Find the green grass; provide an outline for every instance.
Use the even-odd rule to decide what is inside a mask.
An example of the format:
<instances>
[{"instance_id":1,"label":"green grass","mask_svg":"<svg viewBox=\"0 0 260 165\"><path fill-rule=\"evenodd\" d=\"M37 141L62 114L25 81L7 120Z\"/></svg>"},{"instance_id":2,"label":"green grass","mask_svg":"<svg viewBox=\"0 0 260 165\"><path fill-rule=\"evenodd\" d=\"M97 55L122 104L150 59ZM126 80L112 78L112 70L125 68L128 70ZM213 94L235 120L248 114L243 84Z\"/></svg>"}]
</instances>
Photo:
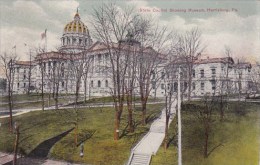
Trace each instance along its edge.
<instances>
[{"instance_id":1,"label":"green grass","mask_svg":"<svg viewBox=\"0 0 260 165\"><path fill-rule=\"evenodd\" d=\"M26 94L14 94L13 96L13 100L15 104L15 102L30 101L41 101L42 97L41 99L41 94L32 93L28 95ZM8 96L0 96L0 102L3 102L8 103ZM44 95L45 100L47 100L49 95L50 94L46 93ZM59 94L59 96L64 96L65 99L67 95L68 94ZM69 93L68 96L71 96ZM51 95L52 97L52 94Z\"/></svg>"},{"instance_id":2,"label":"green grass","mask_svg":"<svg viewBox=\"0 0 260 165\"><path fill-rule=\"evenodd\" d=\"M85 103L82 101L78 102L81 104L83 104L87 103L85 104L94 103L112 103L114 102L113 97L109 96L105 97L100 97L92 98L88 100L87 99ZM152 102L161 101L161 99L157 98L148 98L148 102ZM140 103L140 97L135 97L134 96L133 101L137 102L139 101Z\"/></svg>"},{"instance_id":3,"label":"green grass","mask_svg":"<svg viewBox=\"0 0 260 165\"><path fill-rule=\"evenodd\" d=\"M13 97L13 101L28 101L41 100L41 95L39 94L29 94L31 95L23 94L14 94ZM8 97L6 96L1 96L0 99L1 102L8 102Z\"/></svg>"},{"instance_id":4,"label":"green grass","mask_svg":"<svg viewBox=\"0 0 260 165\"><path fill-rule=\"evenodd\" d=\"M214 113L214 120L211 131L212 132L209 138L209 151L218 145L221 145L212 151L208 158L203 158L203 147L204 137L202 124L197 117L197 111L193 106L189 109L182 109L182 146L183 164L186 165L257 165L259 160L259 146L260 132L259 128L260 120L260 111L259 104L247 103L242 103L241 107L245 107L244 111L246 112L241 114L238 108L239 103L230 103L229 108L226 112L224 121L220 122L218 112ZM165 153L163 147L161 147L156 155L152 159L152 165L173 165L177 164L177 148L172 143ZM170 131L174 131L176 129L172 122L170 127ZM201 105L199 102L192 102L192 104Z\"/></svg>"},{"instance_id":5,"label":"green grass","mask_svg":"<svg viewBox=\"0 0 260 165\"><path fill-rule=\"evenodd\" d=\"M134 116L137 126L133 134L128 133L118 141L113 141L113 134L114 112L113 108L90 108L79 110L79 115L82 119L79 123L79 141L84 140L83 136L94 132L93 136L84 142L84 156L82 159L79 155L79 151L80 147L74 147L74 130L54 145L49 154L51 158L69 161L93 164L104 164L121 165L127 161L130 154L130 150L141 138L149 129L151 122L151 120L147 126L141 126L141 113L138 109L134 112ZM68 121L72 120L75 113L71 110L67 111L63 110L57 111L43 111L31 112L14 118L15 121L21 124L21 139L29 137L20 143L20 147L27 154L43 141L73 127ZM1 119L2 126L0 128L0 151L11 152L13 151L14 134L9 133L8 128L8 119ZM163 106L161 103L157 105L148 105L147 115L156 116L159 114ZM120 131L121 135L127 124L127 110L123 111Z\"/></svg>"},{"instance_id":6,"label":"green grass","mask_svg":"<svg viewBox=\"0 0 260 165\"><path fill-rule=\"evenodd\" d=\"M37 95L29 95L31 96L25 95L15 95L14 98L13 109L17 109L30 108L28 109L35 108L40 108L42 107L42 103L41 96ZM64 103L68 103L68 101L69 99L65 97L60 97L62 98L59 98L58 104ZM0 105L1 109L5 109L8 110L9 106L8 104L3 104L5 105ZM48 95L45 96L45 102L44 100L45 107L48 107ZM54 106L55 105L55 101L51 96L50 101L50 106ZM25 102L27 101L35 101L33 102ZM7 102L9 101L5 100L6 103L9 103ZM20 103L15 103L18 102L21 101Z\"/></svg>"}]
</instances>

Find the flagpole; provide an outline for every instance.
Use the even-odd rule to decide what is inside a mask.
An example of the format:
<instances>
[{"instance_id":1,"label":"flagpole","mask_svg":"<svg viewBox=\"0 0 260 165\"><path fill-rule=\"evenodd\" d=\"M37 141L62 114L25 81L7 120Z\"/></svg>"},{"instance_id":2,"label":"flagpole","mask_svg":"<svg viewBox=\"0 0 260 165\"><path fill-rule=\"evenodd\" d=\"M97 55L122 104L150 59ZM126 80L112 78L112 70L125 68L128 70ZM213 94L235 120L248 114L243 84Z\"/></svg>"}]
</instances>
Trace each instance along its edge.
<instances>
[{"instance_id":1,"label":"flagpole","mask_svg":"<svg viewBox=\"0 0 260 165\"><path fill-rule=\"evenodd\" d=\"M45 29L45 48L46 50L45 51L47 52L47 29Z\"/></svg>"}]
</instances>

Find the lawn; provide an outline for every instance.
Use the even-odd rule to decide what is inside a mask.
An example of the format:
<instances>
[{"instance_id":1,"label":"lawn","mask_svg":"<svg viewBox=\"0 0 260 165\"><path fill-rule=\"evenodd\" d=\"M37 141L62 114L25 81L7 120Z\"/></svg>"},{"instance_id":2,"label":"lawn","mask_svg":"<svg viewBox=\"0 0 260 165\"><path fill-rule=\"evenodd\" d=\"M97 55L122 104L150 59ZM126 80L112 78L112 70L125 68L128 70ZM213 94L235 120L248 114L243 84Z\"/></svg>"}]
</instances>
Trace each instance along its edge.
<instances>
[{"instance_id":1,"label":"lawn","mask_svg":"<svg viewBox=\"0 0 260 165\"><path fill-rule=\"evenodd\" d=\"M127 124L127 111L123 111L120 132L123 135L119 141L114 141L113 136L114 110L110 107L103 108L88 108L79 110L79 116L83 119L79 121L79 141L87 140L84 143L84 156L82 159L79 155L80 147L74 147L74 131L71 132L54 145L51 149L49 156L54 159L59 159L81 163L98 164L106 164L121 165L127 161L130 154L130 150L141 138L149 129L149 125L152 123L151 119L147 126L141 126L141 112L139 107L135 110L134 115L136 125L135 132L131 134L123 131ZM75 114L72 110L59 110L57 111L42 111L32 112L13 118L18 123L20 123L21 139L25 139L20 143L20 147L23 152L27 154L35 148L40 143L47 139L55 136L73 127L73 125L69 123ZM0 128L0 151L11 152L13 151L14 134L9 133L8 128L8 119L1 119L2 126ZM148 105L147 115L151 118L160 114L160 110L164 107L161 103L156 105Z\"/></svg>"},{"instance_id":2,"label":"lawn","mask_svg":"<svg viewBox=\"0 0 260 165\"><path fill-rule=\"evenodd\" d=\"M245 108L245 113L241 114L238 108L239 103L230 103L229 108L226 112L224 121L220 121L218 112L214 114L214 120L209 139L209 150L215 149L209 154L208 158L203 158L203 143L204 134L202 125L197 116L197 110L192 108L182 108L182 146L183 164L186 165L257 165L259 160L259 138L260 132L259 128L260 120L260 106L256 104L250 103L242 104ZM161 147L156 155L152 159L152 165L173 165L177 164L177 148L174 142L169 145L168 151L164 151L163 147ZM176 129L172 122L170 129L172 132ZM196 104L201 104L197 102Z\"/></svg>"},{"instance_id":3,"label":"lawn","mask_svg":"<svg viewBox=\"0 0 260 165\"><path fill-rule=\"evenodd\" d=\"M96 104L97 103L103 104L101 103L105 104L103 103L112 103L114 102L113 97L109 96L105 97L100 97L90 98L90 99L85 101L84 103L84 101L80 101L77 103L85 105L83 104L86 104L87 105L92 103ZM148 98L148 102L158 102L163 100L159 98ZM140 97L137 97L137 96L133 98L133 101L137 102L135 103L139 103L141 102ZM73 104L72 102L71 104ZM126 101L126 98L125 99Z\"/></svg>"}]
</instances>

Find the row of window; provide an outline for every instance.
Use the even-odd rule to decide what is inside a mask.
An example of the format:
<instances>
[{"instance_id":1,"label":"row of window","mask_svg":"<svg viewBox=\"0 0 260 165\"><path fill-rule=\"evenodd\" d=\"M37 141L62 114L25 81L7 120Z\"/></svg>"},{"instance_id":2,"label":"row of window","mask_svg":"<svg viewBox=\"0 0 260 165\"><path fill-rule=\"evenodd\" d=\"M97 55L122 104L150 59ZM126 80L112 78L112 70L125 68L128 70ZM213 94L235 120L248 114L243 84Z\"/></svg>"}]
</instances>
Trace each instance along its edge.
<instances>
[{"instance_id":1,"label":"row of window","mask_svg":"<svg viewBox=\"0 0 260 165\"><path fill-rule=\"evenodd\" d=\"M102 87L102 83L99 79L97 82L97 87ZM91 87L94 87L94 81L92 80L90 84ZM108 80L105 80L105 87L108 87Z\"/></svg>"},{"instance_id":2,"label":"row of window","mask_svg":"<svg viewBox=\"0 0 260 165\"><path fill-rule=\"evenodd\" d=\"M63 45L66 45L64 44L68 45L73 44L73 45L77 44L77 39L75 38L71 38L73 39L67 38L68 39L63 38L62 41ZM84 41L83 43L84 39L79 38L81 39L78 40L78 44L81 45L84 43ZM87 39L85 39L85 43L86 46L87 44Z\"/></svg>"},{"instance_id":3,"label":"row of window","mask_svg":"<svg viewBox=\"0 0 260 165\"><path fill-rule=\"evenodd\" d=\"M215 90L216 88L216 81L211 81L212 90ZM203 82L200 83L200 88L201 90L205 90L205 83ZM176 91L177 91L178 87L178 85L176 81L173 86L173 90ZM194 81L192 84L192 90L195 90L196 89L196 85ZM184 82L184 91L186 90L188 85L187 82ZM165 84L161 84L161 89L165 89ZM155 84L152 84L153 89L157 88L156 87ZM168 84L168 89L170 89L170 84Z\"/></svg>"},{"instance_id":4,"label":"row of window","mask_svg":"<svg viewBox=\"0 0 260 165\"><path fill-rule=\"evenodd\" d=\"M213 68L211 70L212 77L216 77L216 70L217 69ZM204 78L205 77L204 70L205 69L201 69L200 72L200 78ZM165 78L166 75L168 79L169 77L169 75L167 75L163 72L161 72L161 79L163 79ZM194 68L192 71L192 77L195 78L196 74ZM155 79L155 73L152 72L152 79ZM179 76L183 77L183 72L179 73L182 74Z\"/></svg>"},{"instance_id":5,"label":"row of window","mask_svg":"<svg viewBox=\"0 0 260 165\"><path fill-rule=\"evenodd\" d=\"M20 88L20 83L17 83L17 88ZM26 87L26 83L24 83L23 86L24 89Z\"/></svg>"}]
</instances>

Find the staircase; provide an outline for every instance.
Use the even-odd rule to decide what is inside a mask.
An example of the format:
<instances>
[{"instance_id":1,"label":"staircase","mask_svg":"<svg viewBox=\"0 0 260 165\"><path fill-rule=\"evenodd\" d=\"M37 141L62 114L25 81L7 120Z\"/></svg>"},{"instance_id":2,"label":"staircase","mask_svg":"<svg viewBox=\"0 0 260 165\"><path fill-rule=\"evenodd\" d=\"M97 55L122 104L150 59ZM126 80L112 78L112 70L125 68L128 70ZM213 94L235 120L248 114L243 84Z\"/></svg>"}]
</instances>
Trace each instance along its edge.
<instances>
[{"instance_id":1,"label":"staircase","mask_svg":"<svg viewBox=\"0 0 260 165\"><path fill-rule=\"evenodd\" d=\"M150 163L151 155L141 154L132 154L130 161L129 160L128 165L149 165Z\"/></svg>"}]
</instances>

